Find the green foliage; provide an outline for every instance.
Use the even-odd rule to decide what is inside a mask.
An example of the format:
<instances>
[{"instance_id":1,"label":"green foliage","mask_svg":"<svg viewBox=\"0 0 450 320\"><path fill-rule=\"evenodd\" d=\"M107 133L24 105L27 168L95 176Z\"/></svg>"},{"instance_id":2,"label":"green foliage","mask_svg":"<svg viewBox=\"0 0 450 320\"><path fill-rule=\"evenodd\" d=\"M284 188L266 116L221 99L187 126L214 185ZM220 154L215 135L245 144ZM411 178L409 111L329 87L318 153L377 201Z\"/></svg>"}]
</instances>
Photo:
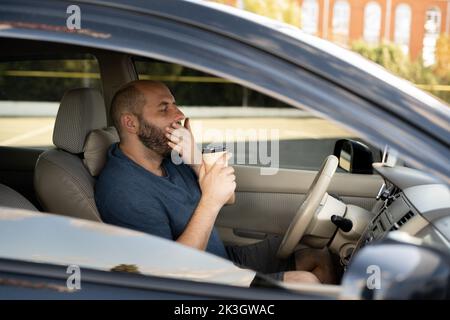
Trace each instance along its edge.
<instances>
[{"instance_id":1,"label":"green foliage","mask_svg":"<svg viewBox=\"0 0 450 320\"><path fill-rule=\"evenodd\" d=\"M254 13L274 19L280 21L299 27L301 18L300 10L300 6L296 0L244 0L244 5L246 10Z\"/></svg>"},{"instance_id":2,"label":"green foliage","mask_svg":"<svg viewBox=\"0 0 450 320\"><path fill-rule=\"evenodd\" d=\"M381 44L377 46L371 46L361 41L352 42L351 49L354 51L382 66L394 74L407 80L415 84L424 85L449 85L450 76L443 76L436 71L437 70L436 66L429 67L425 67L421 58L420 58L415 61L411 61L408 56L405 55L400 48L392 44ZM448 103L450 103L450 93L443 91L434 91L430 90L429 92L439 97Z\"/></svg>"},{"instance_id":3,"label":"green foliage","mask_svg":"<svg viewBox=\"0 0 450 320\"><path fill-rule=\"evenodd\" d=\"M243 105L243 96L247 95L246 106L287 107L287 105L281 102L257 92L227 81L209 74L179 65L147 59L144 60L135 60L135 65L140 79L149 79L162 81L170 88L180 106L239 106ZM183 79L191 78L187 81Z\"/></svg>"},{"instance_id":4,"label":"green foliage","mask_svg":"<svg viewBox=\"0 0 450 320\"><path fill-rule=\"evenodd\" d=\"M72 88L81 87L92 87L101 89L98 65L94 57L87 55L72 55L65 57L58 57L42 59L5 62L0 62L0 100L33 101L60 101L65 91ZM141 79L153 79L162 81L167 84L174 94L179 105L192 106L237 106L246 105L251 106L286 107L287 105L257 92L202 72L175 64L148 59L146 60L135 60L135 65ZM362 42L354 42L351 48L365 57L383 66L391 72L416 84L425 85L450 85L450 38L446 36L439 39L436 50L437 61L435 66L425 68L421 60L412 61L396 46L389 44L382 44L378 46L369 46ZM429 91L445 101L450 102L450 92L440 91Z\"/></svg>"},{"instance_id":5,"label":"green foliage","mask_svg":"<svg viewBox=\"0 0 450 320\"><path fill-rule=\"evenodd\" d=\"M446 83L450 83L450 36L446 34L442 34L437 41L436 46L436 58L435 73L446 80Z\"/></svg>"},{"instance_id":6,"label":"green foliage","mask_svg":"<svg viewBox=\"0 0 450 320\"><path fill-rule=\"evenodd\" d=\"M73 55L69 57L63 57L59 56L57 60L51 58L31 60L22 60L0 63L0 100L25 101L60 101L65 91L69 89L80 87L92 87L100 89L101 87L99 79L94 77L99 73L97 61L91 56L79 56ZM79 73L79 78L59 76L54 72L70 72ZM13 72L38 72L33 76L24 76L14 75ZM84 73L93 74L93 77L88 77L81 75Z\"/></svg>"},{"instance_id":7,"label":"green foliage","mask_svg":"<svg viewBox=\"0 0 450 320\"><path fill-rule=\"evenodd\" d=\"M60 101L65 91L79 87L91 87L101 89L101 85L97 61L91 56L75 56L66 57L22 60L0 63L0 100L23 101ZM135 60L135 65L139 75L140 79L152 79L164 82L172 91L179 105L184 106L240 106L244 103L249 106L286 107L283 103L252 90L245 89L241 86L190 68L175 64L147 59L149 60ZM245 94L247 98L243 100Z\"/></svg>"}]
</instances>

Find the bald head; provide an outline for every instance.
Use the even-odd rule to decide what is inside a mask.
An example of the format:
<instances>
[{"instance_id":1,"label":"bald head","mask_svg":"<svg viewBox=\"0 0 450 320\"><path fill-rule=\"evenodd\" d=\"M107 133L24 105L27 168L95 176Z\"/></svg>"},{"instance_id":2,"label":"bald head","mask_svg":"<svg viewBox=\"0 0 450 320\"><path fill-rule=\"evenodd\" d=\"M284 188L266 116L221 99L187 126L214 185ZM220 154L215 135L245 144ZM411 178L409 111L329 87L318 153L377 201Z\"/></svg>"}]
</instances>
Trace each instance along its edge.
<instances>
[{"instance_id":1,"label":"bald head","mask_svg":"<svg viewBox=\"0 0 450 320\"><path fill-rule=\"evenodd\" d=\"M147 101L146 95L161 89L168 90L168 88L161 82L145 80L137 80L126 84L116 92L112 100L110 112L113 123L121 136L122 131L120 118L125 113L130 113L137 116L141 115L143 107L146 105Z\"/></svg>"}]
</instances>

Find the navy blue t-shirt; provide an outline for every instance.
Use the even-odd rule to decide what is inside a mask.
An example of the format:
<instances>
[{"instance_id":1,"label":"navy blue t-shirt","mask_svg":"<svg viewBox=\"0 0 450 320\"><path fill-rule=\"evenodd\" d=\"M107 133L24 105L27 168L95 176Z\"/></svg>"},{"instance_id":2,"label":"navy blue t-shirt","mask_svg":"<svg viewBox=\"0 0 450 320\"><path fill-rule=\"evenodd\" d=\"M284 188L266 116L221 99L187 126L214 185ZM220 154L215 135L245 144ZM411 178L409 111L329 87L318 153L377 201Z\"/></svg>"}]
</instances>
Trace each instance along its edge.
<instances>
[{"instance_id":1,"label":"navy blue t-shirt","mask_svg":"<svg viewBox=\"0 0 450 320\"><path fill-rule=\"evenodd\" d=\"M184 164L176 165L168 158L164 159L162 163L165 170L166 176L162 177L153 174L130 159L122 152L117 144L113 144L108 151L108 160L96 183L95 190L95 198L96 204L103 221L107 223L133 229L172 240L176 240L182 233L199 203L201 193L195 172L188 166ZM228 259L226 251L215 227L211 234L206 251Z\"/></svg>"}]
</instances>

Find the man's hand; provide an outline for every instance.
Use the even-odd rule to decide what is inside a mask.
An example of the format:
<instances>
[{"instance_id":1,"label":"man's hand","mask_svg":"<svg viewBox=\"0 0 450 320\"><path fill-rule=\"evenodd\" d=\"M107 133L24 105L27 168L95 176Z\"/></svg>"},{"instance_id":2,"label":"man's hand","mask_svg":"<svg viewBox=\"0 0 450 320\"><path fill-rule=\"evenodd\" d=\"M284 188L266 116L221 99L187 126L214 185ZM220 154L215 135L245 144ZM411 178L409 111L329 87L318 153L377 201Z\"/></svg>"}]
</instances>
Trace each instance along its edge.
<instances>
[{"instance_id":1,"label":"man's hand","mask_svg":"<svg viewBox=\"0 0 450 320\"><path fill-rule=\"evenodd\" d=\"M202 193L202 202L207 203L213 208L219 210L230 198L235 190L236 186L234 171L233 167L225 167L226 162L231 155L228 153L224 153L222 157L221 156L207 173L204 164L201 165L199 171L199 182Z\"/></svg>"},{"instance_id":2,"label":"man's hand","mask_svg":"<svg viewBox=\"0 0 450 320\"><path fill-rule=\"evenodd\" d=\"M189 118L185 118L184 127L177 123L172 123L171 127L166 127L166 137L169 139L168 144L171 148L179 153L184 163L193 166L199 167L202 163L202 156L201 151L195 143L190 124Z\"/></svg>"},{"instance_id":3,"label":"man's hand","mask_svg":"<svg viewBox=\"0 0 450 320\"><path fill-rule=\"evenodd\" d=\"M223 157L219 158L210 170L207 173L204 163L199 167L199 182L202 193L202 195L198 205L182 234L177 238L177 242L202 250L206 249L217 215L222 207L234 192L236 185L234 171L233 167L225 167L226 159L230 154L224 153Z\"/></svg>"}]
</instances>

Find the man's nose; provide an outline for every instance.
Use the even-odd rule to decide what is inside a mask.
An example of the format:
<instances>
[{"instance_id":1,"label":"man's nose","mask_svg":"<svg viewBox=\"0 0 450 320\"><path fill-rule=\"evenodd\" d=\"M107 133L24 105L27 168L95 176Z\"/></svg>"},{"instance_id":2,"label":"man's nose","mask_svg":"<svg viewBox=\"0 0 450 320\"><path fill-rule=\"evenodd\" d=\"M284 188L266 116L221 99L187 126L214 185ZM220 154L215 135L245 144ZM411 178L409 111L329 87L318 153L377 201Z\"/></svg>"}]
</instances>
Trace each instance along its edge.
<instances>
[{"instance_id":1,"label":"man's nose","mask_svg":"<svg viewBox=\"0 0 450 320\"><path fill-rule=\"evenodd\" d=\"M177 122L181 121L185 119L185 116L183 112L177 107L175 107L176 109L176 113L175 120L173 121Z\"/></svg>"}]
</instances>

